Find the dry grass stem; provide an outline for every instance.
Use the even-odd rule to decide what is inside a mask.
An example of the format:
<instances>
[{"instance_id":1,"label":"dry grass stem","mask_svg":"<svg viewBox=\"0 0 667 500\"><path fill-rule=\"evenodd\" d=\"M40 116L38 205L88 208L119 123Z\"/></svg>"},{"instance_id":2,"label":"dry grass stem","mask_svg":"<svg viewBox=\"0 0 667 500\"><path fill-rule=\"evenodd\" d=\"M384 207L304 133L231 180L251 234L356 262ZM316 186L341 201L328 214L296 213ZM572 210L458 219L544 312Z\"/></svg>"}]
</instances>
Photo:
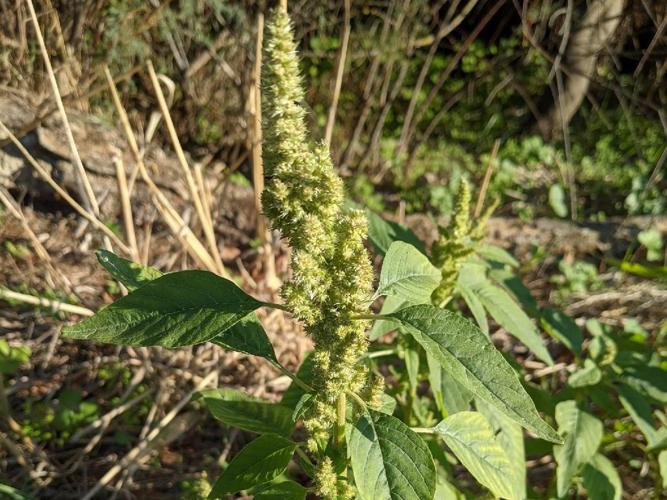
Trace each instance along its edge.
<instances>
[{"instance_id":1,"label":"dry grass stem","mask_svg":"<svg viewBox=\"0 0 667 500\"><path fill-rule=\"evenodd\" d=\"M331 104L329 110L325 130L325 142L328 147L331 147L331 142L342 84L345 68L348 48L350 35L350 14L351 9L350 0L344 0L344 20L343 29L341 37L341 45L338 60Z\"/></svg>"},{"instance_id":2,"label":"dry grass stem","mask_svg":"<svg viewBox=\"0 0 667 500\"><path fill-rule=\"evenodd\" d=\"M114 233L93 214L87 210L75 200L59 185L54 180L50 175L34 158L10 130L0 120L0 130L8 136L11 141L28 161L35 170L51 187L59 195L78 213L98 229L123 252L128 255L132 254L130 248Z\"/></svg>"},{"instance_id":3,"label":"dry grass stem","mask_svg":"<svg viewBox=\"0 0 667 500\"><path fill-rule=\"evenodd\" d=\"M136 237L134 221L128 188L125 170L120 154L115 154L112 160L115 166L124 223L124 227L127 240L132 252L132 257L134 261L139 261L139 254Z\"/></svg>"},{"instance_id":4,"label":"dry grass stem","mask_svg":"<svg viewBox=\"0 0 667 500\"><path fill-rule=\"evenodd\" d=\"M91 185L79 154L59 90L57 82L39 24L32 0L27 0L27 4L36 33L36 37L43 57L52 90L63 124L64 131L66 135L72 156L72 161L77 169L79 174L78 178L81 188L81 195L85 205L92 210L93 214L99 217L99 206L95 194Z\"/></svg>"},{"instance_id":5,"label":"dry grass stem","mask_svg":"<svg viewBox=\"0 0 667 500\"><path fill-rule=\"evenodd\" d=\"M203 204L190 168L179 140L165 99L152 63L148 61L147 66L153 87L170 137L180 165L183 171L190 193L191 197L204 232L205 237L215 264L218 273L222 275L226 275L215 238L213 227L209 222L211 220L210 216L205 213Z\"/></svg>"},{"instance_id":6,"label":"dry grass stem","mask_svg":"<svg viewBox=\"0 0 667 500\"><path fill-rule=\"evenodd\" d=\"M188 253L199 263L212 272L217 272L217 265L206 249L183 220L166 197L152 180L146 168L126 112L122 104L109 70L105 67L105 73L114 104L124 132L142 179L147 185L152 196L153 202L172 232L179 240ZM147 243L144 242L144 258L148 253Z\"/></svg>"},{"instance_id":7,"label":"dry grass stem","mask_svg":"<svg viewBox=\"0 0 667 500\"><path fill-rule=\"evenodd\" d=\"M93 316L94 312L87 308L58 301L12 291L4 288L0 288L0 299L19 301L28 304L35 305L52 309L55 312L61 311L82 316Z\"/></svg>"}]
</instances>

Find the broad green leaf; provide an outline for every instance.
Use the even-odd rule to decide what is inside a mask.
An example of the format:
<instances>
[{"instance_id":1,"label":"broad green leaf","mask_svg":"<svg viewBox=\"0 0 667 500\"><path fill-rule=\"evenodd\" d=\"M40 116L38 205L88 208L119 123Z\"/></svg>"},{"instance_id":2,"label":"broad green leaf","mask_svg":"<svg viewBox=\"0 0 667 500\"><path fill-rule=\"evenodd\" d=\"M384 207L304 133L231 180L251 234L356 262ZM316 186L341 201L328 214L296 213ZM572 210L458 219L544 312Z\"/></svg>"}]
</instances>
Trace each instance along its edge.
<instances>
[{"instance_id":1,"label":"broad green leaf","mask_svg":"<svg viewBox=\"0 0 667 500\"><path fill-rule=\"evenodd\" d=\"M262 357L270 361L275 364L278 364L274 349L266 333L255 312L252 312L225 331L209 341L226 349L250 355Z\"/></svg>"},{"instance_id":2,"label":"broad green leaf","mask_svg":"<svg viewBox=\"0 0 667 500\"><path fill-rule=\"evenodd\" d=\"M483 244L479 248L476 252L486 260L496 262L499 264L506 265L510 267L515 268L519 266L519 262L508 252L504 249L495 245L487 244Z\"/></svg>"},{"instance_id":3,"label":"broad green leaf","mask_svg":"<svg viewBox=\"0 0 667 500\"><path fill-rule=\"evenodd\" d=\"M664 450L659 453L658 458L659 463L660 475L662 479L662 485L663 489L667 489L667 450Z\"/></svg>"},{"instance_id":4,"label":"broad green leaf","mask_svg":"<svg viewBox=\"0 0 667 500\"><path fill-rule=\"evenodd\" d=\"M596 454L584 467L582 471L583 484L588 494L588 498L595 500L599 499L610 500L621 500L623 491L622 484L619 474L611 461L601 454Z\"/></svg>"},{"instance_id":5,"label":"broad green leaf","mask_svg":"<svg viewBox=\"0 0 667 500\"><path fill-rule=\"evenodd\" d=\"M602 378L602 372L592 360L586 359L584 362L584 366L580 368L568 377L568 385L574 388L580 388L594 385L600 382Z\"/></svg>"},{"instance_id":6,"label":"broad green leaf","mask_svg":"<svg viewBox=\"0 0 667 500\"><path fill-rule=\"evenodd\" d=\"M63 329L64 337L103 342L121 345L177 347L202 343L217 337L263 304L249 296L232 282L207 271L184 271L167 274L144 285L140 288L99 311L96 315L77 324Z\"/></svg>"},{"instance_id":7,"label":"broad green leaf","mask_svg":"<svg viewBox=\"0 0 667 500\"><path fill-rule=\"evenodd\" d=\"M465 282L459 279L456 286L457 289L461 295L481 330L488 336L489 334L489 327L486 312L483 305L473 290L471 290Z\"/></svg>"},{"instance_id":8,"label":"broad green leaf","mask_svg":"<svg viewBox=\"0 0 667 500\"><path fill-rule=\"evenodd\" d=\"M133 291L150 282L162 276L162 272L152 267L147 267L142 265L120 257L109 251L100 248L96 253L97 258L100 264L116 279L124 285L129 291Z\"/></svg>"},{"instance_id":9,"label":"broad green leaf","mask_svg":"<svg viewBox=\"0 0 667 500\"><path fill-rule=\"evenodd\" d=\"M308 491L306 488L292 480L285 480L260 486L252 490L254 500L304 500Z\"/></svg>"},{"instance_id":10,"label":"broad green leaf","mask_svg":"<svg viewBox=\"0 0 667 500\"><path fill-rule=\"evenodd\" d=\"M284 393L280 404L292 409L296 408L297 404L306 392L303 388L293 382L292 382ZM313 369L314 369L312 356L309 353L304 359L296 374L297 377L309 385L313 378Z\"/></svg>"},{"instance_id":11,"label":"broad green leaf","mask_svg":"<svg viewBox=\"0 0 667 500\"><path fill-rule=\"evenodd\" d=\"M473 397L471 393L452 377L449 374L431 354L427 354L427 360L429 368L429 380L436 404L443 417L462 411L466 411L470 409L470 403Z\"/></svg>"},{"instance_id":12,"label":"broad green leaf","mask_svg":"<svg viewBox=\"0 0 667 500\"><path fill-rule=\"evenodd\" d=\"M222 498L224 494L229 494L271 481L283 473L290 461L296 447L296 443L274 434L265 434L252 441L237 454L218 478L213 486L209 499Z\"/></svg>"},{"instance_id":13,"label":"broad green leaf","mask_svg":"<svg viewBox=\"0 0 667 500\"><path fill-rule=\"evenodd\" d=\"M531 399L522 386L516 373L487 337L473 323L457 314L428 305L418 305L406 308L389 315L403 324L428 353L432 355L449 374L474 394L487 402L540 437L553 442L561 442L560 437L550 426L541 419Z\"/></svg>"},{"instance_id":14,"label":"broad green leaf","mask_svg":"<svg viewBox=\"0 0 667 500\"><path fill-rule=\"evenodd\" d=\"M466 496L462 493L453 485L443 477L439 475L437 478L436 485L435 500L466 500Z\"/></svg>"},{"instance_id":15,"label":"broad green leaf","mask_svg":"<svg viewBox=\"0 0 667 500\"><path fill-rule=\"evenodd\" d=\"M467 276L463 271L472 264L467 264L460 274L460 280L464 282L475 295L498 324L523 343L541 359L549 365L553 365L553 361L543 342L534 324L509 294L503 289L486 280L474 279L467 282Z\"/></svg>"},{"instance_id":16,"label":"broad green leaf","mask_svg":"<svg viewBox=\"0 0 667 500\"><path fill-rule=\"evenodd\" d=\"M388 415L392 415L396 408L397 404L395 398L388 394L383 393L381 397L382 400L380 406L376 410L380 412L384 413Z\"/></svg>"},{"instance_id":17,"label":"broad green leaf","mask_svg":"<svg viewBox=\"0 0 667 500\"><path fill-rule=\"evenodd\" d=\"M203 403L215 418L230 426L261 434L268 433L274 433L288 438L294 430L294 424L292 420L292 410L286 407L256 398L231 388L205 390L200 392L201 398Z\"/></svg>"},{"instance_id":18,"label":"broad green leaf","mask_svg":"<svg viewBox=\"0 0 667 500\"><path fill-rule=\"evenodd\" d=\"M441 272L431 264L427 257L411 245L397 240L389 248L383 262L376 296L387 296L392 295L401 297L413 304L424 303L430 303L431 294L441 281Z\"/></svg>"},{"instance_id":19,"label":"broad green leaf","mask_svg":"<svg viewBox=\"0 0 667 500\"><path fill-rule=\"evenodd\" d=\"M653 449L662 445L667 444L667 428L663 427L657 428L654 425L654 420L652 410L646 398L640 393L633 388L622 383L618 388L619 398L623 406L646 438L649 449Z\"/></svg>"},{"instance_id":20,"label":"broad green leaf","mask_svg":"<svg viewBox=\"0 0 667 500\"><path fill-rule=\"evenodd\" d=\"M584 338L581 330L570 316L561 311L548 308L545 308L541 313L540 322L545 331L552 337L561 342L577 356L581 356L582 350L582 345Z\"/></svg>"},{"instance_id":21,"label":"broad green leaf","mask_svg":"<svg viewBox=\"0 0 667 500\"><path fill-rule=\"evenodd\" d=\"M564 497L567 493L573 478L577 473L582 465L591 460L596 453L602 439L603 427L602 422L590 414L579 409L576 402L571 400L559 403L556 407L555 416L559 432L564 440L563 444L554 446L554 455L557 465L557 491L559 497Z\"/></svg>"},{"instance_id":22,"label":"broad green leaf","mask_svg":"<svg viewBox=\"0 0 667 500\"><path fill-rule=\"evenodd\" d=\"M625 369L621 377L624 382L651 398L663 404L667 404L667 370L653 366L638 366L634 367L629 367Z\"/></svg>"},{"instance_id":23,"label":"broad green leaf","mask_svg":"<svg viewBox=\"0 0 667 500\"><path fill-rule=\"evenodd\" d=\"M493 282L501 286L517 300L527 314L532 317L539 317L539 309L537 301L532 295L530 291L523 283L520 277L507 267L500 268L492 268L488 270L489 277Z\"/></svg>"},{"instance_id":24,"label":"broad green leaf","mask_svg":"<svg viewBox=\"0 0 667 500\"><path fill-rule=\"evenodd\" d=\"M370 210L366 210L368 225L368 238L378 254L384 256L393 242L398 241L402 241L416 247L420 252L425 253L423 243L413 232L401 225L384 219Z\"/></svg>"},{"instance_id":25,"label":"broad green leaf","mask_svg":"<svg viewBox=\"0 0 667 500\"><path fill-rule=\"evenodd\" d=\"M376 340L385 334L396 329L398 325L394 322L380 319L375 321L368 334L370 341ZM408 304L402 297L396 296L387 296L380 311L380 315L388 314L397 310L398 310Z\"/></svg>"},{"instance_id":26,"label":"broad green leaf","mask_svg":"<svg viewBox=\"0 0 667 500\"><path fill-rule=\"evenodd\" d=\"M485 416L492 428L498 442L508 457L512 471L512 476L511 483L514 487L515 492L521 499L526 498L526 468L525 447L523 431L520 425L481 400L477 399L476 404L477 410Z\"/></svg>"},{"instance_id":27,"label":"broad green leaf","mask_svg":"<svg viewBox=\"0 0 667 500\"><path fill-rule=\"evenodd\" d=\"M435 426L434 430L442 437L447 445L475 479L497 496L512 499L520 498L520 494L515 489L513 471L509 458L497 440L489 423L481 413L467 411L457 413L450 416Z\"/></svg>"},{"instance_id":28,"label":"broad green leaf","mask_svg":"<svg viewBox=\"0 0 667 500\"><path fill-rule=\"evenodd\" d=\"M429 500L434 498L435 488L435 467L429 449L422 439L400 420L380 412L370 410L362 415L351 429L348 441L348 447L357 488L362 500Z\"/></svg>"}]
</instances>

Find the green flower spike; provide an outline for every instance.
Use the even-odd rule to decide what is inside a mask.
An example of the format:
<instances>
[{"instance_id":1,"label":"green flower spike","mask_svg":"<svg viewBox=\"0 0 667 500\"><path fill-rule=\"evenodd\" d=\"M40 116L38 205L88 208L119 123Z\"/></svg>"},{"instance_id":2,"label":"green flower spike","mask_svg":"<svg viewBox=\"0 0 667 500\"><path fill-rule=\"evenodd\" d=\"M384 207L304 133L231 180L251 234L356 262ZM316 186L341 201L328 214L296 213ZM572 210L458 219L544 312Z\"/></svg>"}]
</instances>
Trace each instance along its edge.
<instances>
[{"instance_id":1,"label":"green flower spike","mask_svg":"<svg viewBox=\"0 0 667 500\"><path fill-rule=\"evenodd\" d=\"M288 15L283 10L276 10L268 26L263 79L264 89L265 142L264 146L267 183L262 199L264 211L271 220L273 228L280 230L292 247L291 278L280 291L287 305L315 341L314 364L314 384L317 399L305 417L305 425L311 436L309 443L311 449L328 438L336 418L334 404L340 395L348 391L357 391L366 384L367 372L357 365L357 359L367 351L367 341L364 333L369 323L350 318L366 309L372 286L372 267L363 242L368 234L363 212L343 209L343 185L334 169L327 145L313 143L305 126L304 95L295 45Z\"/></svg>"}]
</instances>

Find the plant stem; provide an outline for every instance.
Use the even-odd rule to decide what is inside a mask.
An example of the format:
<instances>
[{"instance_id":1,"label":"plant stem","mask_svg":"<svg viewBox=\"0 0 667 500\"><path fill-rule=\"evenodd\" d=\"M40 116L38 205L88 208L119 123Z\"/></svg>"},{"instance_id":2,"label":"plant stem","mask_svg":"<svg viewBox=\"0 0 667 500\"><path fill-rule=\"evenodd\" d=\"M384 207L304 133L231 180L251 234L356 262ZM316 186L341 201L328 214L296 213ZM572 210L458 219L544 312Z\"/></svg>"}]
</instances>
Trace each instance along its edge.
<instances>
[{"instance_id":1,"label":"plant stem","mask_svg":"<svg viewBox=\"0 0 667 500\"><path fill-rule=\"evenodd\" d=\"M392 319L384 315L374 314L359 314L361 315L356 315L350 316L350 319L355 320L372 320L387 319L391 320Z\"/></svg>"},{"instance_id":2,"label":"plant stem","mask_svg":"<svg viewBox=\"0 0 667 500\"><path fill-rule=\"evenodd\" d=\"M297 454L301 459L312 467L314 467L313 463L312 462L306 453L302 450L300 446L296 446L296 452Z\"/></svg>"},{"instance_id":3,"label":"plant stem","mask_svg":"<svg viewBox=\"0 0 667 500\"><path fill-rule=\"evenodd\" d=\"M410 427L413 432L424 434L434 434L436 433L434 429L435 428L419 427Z\"/></svg>"},{"instance_id":4,"label":"plant stem","mask_svg":"<svg viewBox=\"0 0 667 500\"><path fill-rule=\"evenodd\" d=\"M377 358L379 357L390 356L396 354L396 350L394 349L387 349L383 350L380 350L376 351L368 352L365 357L369 359Z\"/></svg>"},{"instance_id":5,"label":"plant stem","mask_svg":"<svg viewBox=\"0 0 667 500\"><path fill-rule=\"evenodd\" d=\"M338 398L337 403L337 419L335 431L335 445L337 449L342 450L344 446L345 442L345 435L346 413L346 393L341 393Z\"/></svg>"},{"instance_id":6,"label":"plant stem","mask_svg":"<svg viewBox=\"0 0 667 500\"><path fill-rule=\"evenodd\" d=\"M348 392L348 393L359 405L362 409L367 410L367 406L363 399L355 393L353 392Z\"/></svg>"},{"instance_id":7,"label":"plant stem","mask_svg":"<svg viewBox=\"0 0 667 500\"><path fill-rule=\"evenodd\" d=\"M279 309L287 312L291 312L286 305L268 302L263 302L262 305L268 307L276 309Z\"/></svg>"},{"instance_id":8,"label":"plant stem","mask_svg":"<svg viewBox=\"0 0 667 500\"><path fill-rule=\"evenodd\" d=\"M303 389L308 392L314 392L315 389L302 380L296 375L291 372L279 363L272 361L273 366L277 368L280 372L287 376L297 385Z\"/></svg>"}]
</instances>

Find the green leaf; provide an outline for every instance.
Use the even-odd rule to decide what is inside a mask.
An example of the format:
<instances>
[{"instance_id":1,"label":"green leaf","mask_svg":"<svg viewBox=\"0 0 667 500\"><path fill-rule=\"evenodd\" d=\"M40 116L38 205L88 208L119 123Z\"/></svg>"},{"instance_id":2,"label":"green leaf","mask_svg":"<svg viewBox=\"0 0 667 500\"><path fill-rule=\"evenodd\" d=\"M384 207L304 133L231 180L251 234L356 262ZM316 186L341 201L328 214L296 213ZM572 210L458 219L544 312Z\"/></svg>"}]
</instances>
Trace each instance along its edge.
<instances>
[{"instance_id":1,"label":"green leaf","mask_svg":"<svg viewBox=\"0 0 667 500\"><path fill-rule=\"evenodd\" d=\"M254 500L304 500L308 491L306 488L292 480L288 480L284 481L276 482L260 486L256 488L252 491Z\"/></svg>"},{"instance_id":2,"label":"green leaf","mask_svg":"<svg viewBox=\"0 0 667 500\"><path fill-rule=\"evenodd\" d=\"M376 410L380 412L384 413L388 415L392 415L396 408L397 404L395 398L388 394L384 393L380 396L382 400L380 406Z\"/></svg>"},{"instance_id":3,"label":"green leaf","mask_svg":"<svg viewBox=\"0 0 667 500\"><path fill-rule=\"evenodd\" d=\"M581 356L582 352L582 346L584 338L581 330L570 316L561 311L548 308L545 308L541 313L540 321L543 328L549 335L562 343L577 356Z\"/></svg>"},{"instance_id":4,"label":"green leaf","mask_svg":"<svg viewBox=\"0 0 667 500\"><path fill-rule=\"evenodd\" d=\"M477 296L464 280L458 279L456 287L466 303L481 330L488 336L489 334L489 327L487 319L487 315L483 305Z\"/></svg>"},{"instance_id":5,"label":"green leaf","mask_svg":"<svg viewBox=\"0 0 667 500\"><path fill-rule=\"evenodd\" d=\"M512 499L520 498L520 494L514 489L513 480L513 471L508 457L496 439L493 430L487 420L481 413L468 411L457 413L447 418L435 426L434 430L442 437L447 445L475 479L490 490L495 496Z\"/></svg>"},{"instance_id":6,"label":"green leaf","mask_svg":"<svg viewBox=\"0 0 667 500\"><path fill-rule=\"evenodd\" d=\"M215 418L230 426L261 434L268 433L274 433L288 438L294 430L294 424L292 420L292 410L286 407L256 398L231 388L205 390L200 392L203 403Z\"/></svg>"},{"instance_id":7,"label":"green leaf","mask_svg":"<svg viewBox=\"0 0 667 500\"><path fill-rule=\"evenodd\" d=\"M602 377L602 372L592 360L586 359L584 362L584 366L580 368L569 376L567 384L574 388L588 387L589 386L595 385L601 381Z\"/></svg>"},{"instance_id":8,"label":"green leaf","mask_svg":"<svg viewBox=\"0 0 667 500\"><path fill-rule=\"evenodd\" d=\"M563 188L560 184L552 184L549 190L548 196L549 204L554 212L558 217L563 218L568 215L568 208L567 208L565 192Z\"/></svg>"},{"instance_id":9,"label":"green leaf","mask_svg":"<svg viewBox=\"0 0 667 500\"><path fill-rule=\"evenodd\" d=\"M419 303L430 303L431 294L441 281L441 272L431 264L427 257L411 245L398 241L391 244L383 262L376 297L389 295L398 296L414 304Z\"/></svg>"},{"instance_id":10,"label":"green leaf","mask_svg":"<svg viewBox=\"0 0 667 500\"><path fill-rule=\"evenodd\" d=\"M637 426L646 438L649 449L655 448L667 443L667 428L662 427L658 429L654 426L654 420L652 411L647 399L642 396L636 389L622 383L618 388L618 392L620 401Z\"/></svg>"},{"instance_id":11,"label":"green leaf","mask_svg":"<svg viewBox=\"0 0 667 500\"><path fill-rule=\"evenodd\" d=\"M501 326L523 343L541 359L549 365L553 365L553 361L543 342L534 324L509 294L503 289L496 286L486 279L480 279L479 272L475 275L472 269L473 264L465 264L459 276L459 280L475 294L488 312Z\"/></svg>"},{"instance_id":12,"label":"green leaf","mask_svg":"<svg viewBox=\"0 0 667 500\"><path fill-rule=\"evenodd\" d=\"M432 355L449 374L477 396L490 404L540 437L553 442L561 442L560 438L554 430L540 418L534 404L522 386L514 370L490 341L473 323L457 314L428 305L418 305L406 308L389 315L402 323L428 353Z\"/></svg>"},{"instance_id":13,"label":"green leaf","mask_svg":"<svg viewBox=\"0 0 667 500\"><path fill-rule=\"evenodd\" d=\"M479 247L477 253L486 260L514 268L519 267L519 262L508 252L504 249L495 245L485 244Z\"/></svg>"},{"instance_id":14,"label":"green leaf","mask_svg":"<svg viewBox=\"0 0 667 500\"><path fill-rule=\"evenodd\" d=\"M427 360L429 368L429 380L436 404L443 417L462 411L466 411L470 409L470 403L473 397L471 393L451 376L449 374L431 354L427 354Z\"/></svg>"},{"instance_id":15,"label":"green leaf","mask_svg":"<svg viewBox=\"0 0 667 500\"><path fill-rule=\"evenodd\" d=\"M349 451L356 484L361 499L370 500L426 500L433 499L435 491L435 467L429 449L421 438L400 420L380 412L371 410L362 414L351 430L348 440Z\"/></svg>"},{"instance_id":16,"label":"green leaf","mask_svg":"<svg viewBox=\"0 0 667 500\"><path fill-rule=\"evenodd\" d=\"M590 461L596 453L602 439L603 427L602 422L595 417L579 409L575 401L570 400L559 403L556 407L555 416L559 432L564 440L563 445L554 445L554 455L557 465L557 491L559 497L564 497L567 493L573 478L577 473L582 465Z\"/></svg>"},{"instance_id":17,"label":"green leaf","mask_svg":"<svg viewBox=\"0 0 667 500\"><path fill-rule=\"evenodd\" d=\"M258 356L266 359L275 364L279 364L274 349L266 333L255 312L252 312L224 332L215 337L209 341L226 349L250 355Z\"/></svg>"},{"instance_id":18,"label":"green leaf","mask_svg":"<svg viewBox=\"0 0 667 500\"><path fill-rule=\"evenodd\" d=\"M368 238L378 254L384 256L393 242L398 241L402 241L415 247L423 253L425 253L423 244L419 238L411 231L403 226L394 222L387 221L370 210L366 210L366 214L368 222Z\"/></svg>"},{"instance_id":19,"label":"green leaf","mask_svg":"<svg viewBox=\"0 0 667 500\"><path fill-rule=\"evenodd\" d=\"M509 293L520 303L524 310L529 316L534 317L539 316L539 309L537 301L532 295L530 291L523 283L520 277L511 270L506 267L500 268L492 268L488 270L489 277L492 281L501 286Z\"/></svg>"},{"instance_id":20,"label":"green leaf","mask_svg":"<svg viewBox=\"0 0 667 500\"><path fill-rule=\"evenodd\" d=\"M588 498L594 500L598 499L611 500L621 500L623 491L622 484L619 474L611 461L601 454L596 454L584 467L582 471L583 484L588 494Z\"/></svg>"},{"instance_id":21,"label":"green leaf","mask_svg":"<svg viewBox=\"0 0 667 500\"><path fill-rule=\"evenodd\" d=\"M177 347L202 343L220 335L263 304L249 296L232 282L207 271L184 271L167 274L144 285L140 288L99 311L96 315L77 324L63 329L63 336L74 339L91 340L127 346L152 346Z\"/></svg>"},{"instance_id":22,"label":"green leaf","mask_svg":"<svg viewBox=\"0 0 667 500\"><path fill-rule=\"evenodd\" d=\"M638 240L643 246L647 248L647 261L655 261L662 260L663 254L663 248L664 246L661 232L657 228L654 227L638 232Z\"/></svg>"},{"instance_id":23,"label":"green leaf","mask_svg":"<svg viewBox=\"0 0 667 500\"><path fill-rule=\"evenodd\" d=\"M28 362L32 352L30 348L26 346L11 347L6 340L0 338L0 374L11 375L15 373L20 367L22 365Z\"/></svg>"},{"instance_id":24,"label":"green leaf","mask_svg":"<svg viewBox=\"0 0 667 500\"><path fill-rule=\"evenodd\" d=\"M512 472L511 483L514 487L515 492L521 499L526 498L526 470L525 447L523 431L520 425L477 398L476 403L477 410L485 416L492 428L497 440L509 459Z\"/></svg>"},{"instance_id":25,"label":"green leaf","mask_svg":"<svg viewBox=\"0 0 667 500\"><path fill-rule=\"evenodd\" d=\"M622 374L623 381L654 400L667 405L667 370L653 366L637 366L635 367L627 367Z\"/></svg>"},{"instance_id":26,"label":"green leaf","mask_svg":"<svg viewBox=\"0 0 667 500\"><path fill-rule=\"evenodd\" d=\"M162 276L162 272L152 267L147 267L142 265L120 257L109 251L100 248L96 253L97 258L99 262L113 277L126 286L129 291L133 291L150 282Z\"/></svg>"},{"instance_id":27,"label":"green leaf","mask_svg":"<svg viewBox=\"0 0 667 500\"><path fill-rule=\"evenodd\" d=\"M7 500L32 500L33 497L14 488L8 485L0 483L0 498Z\"/></svg>"},{"instance_id":28,"label":"green leaf","mask_svg":"<svg viewBox=\"0 0 667 500\"><path fill-rule=\"evenodd\" d=\"M659 463L660 475L662 479L662 485L663 489L667 488L667 450L664 450L659 453L658 458Z\"/></svg>"},{"instance_id":29,"label":"green leaf","mask_svg":"<svg viewBox=\"0 0 667 500\"><path fill-rule=\"evenodd\" d=\"M209 499L221 498L225 494L229 494L271 481L283 473L290 461L297 444L274 434L265 434L252 441L237 454L218 478L213 486Z\"/></svg>"}]
</instances>

